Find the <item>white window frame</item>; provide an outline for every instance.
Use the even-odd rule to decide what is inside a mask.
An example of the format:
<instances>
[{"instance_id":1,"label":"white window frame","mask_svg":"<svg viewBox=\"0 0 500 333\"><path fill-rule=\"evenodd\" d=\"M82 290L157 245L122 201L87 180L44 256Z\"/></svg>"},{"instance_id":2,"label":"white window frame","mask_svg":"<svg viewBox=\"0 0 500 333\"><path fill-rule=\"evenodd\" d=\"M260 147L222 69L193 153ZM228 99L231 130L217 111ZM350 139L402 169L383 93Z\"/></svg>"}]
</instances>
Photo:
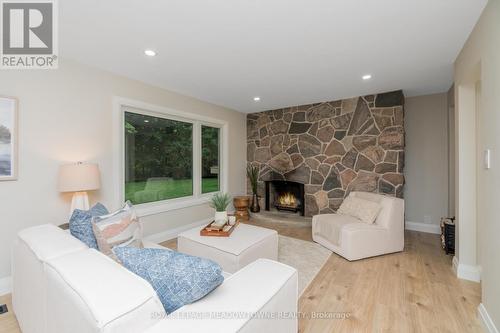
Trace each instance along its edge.
<instances>
[{"instance_id":1,"label":"white window frame","mask_svg":"<svg viewBox=\"0 0 500 333\"><path fill-rule=\"evenodd\" d=\"M146 216L199 205L206 204L215 192L202 194L202 182L201 165L202 161L201 150L201 125L220 128L219 167L219 191L227 193L228 181L228 122L222 120L151 104L141 101L115 96L113 100L113 119L114 127L113 136L114 158L113 167L114 173L113 180L115 191L114 201L117 207L124 203L125 195L125 154L124 115L127 110L141 114L185 122L193 124L193 195L189 196L135 205L137 212L139 216Z\"/></svg>"}]
</instances>

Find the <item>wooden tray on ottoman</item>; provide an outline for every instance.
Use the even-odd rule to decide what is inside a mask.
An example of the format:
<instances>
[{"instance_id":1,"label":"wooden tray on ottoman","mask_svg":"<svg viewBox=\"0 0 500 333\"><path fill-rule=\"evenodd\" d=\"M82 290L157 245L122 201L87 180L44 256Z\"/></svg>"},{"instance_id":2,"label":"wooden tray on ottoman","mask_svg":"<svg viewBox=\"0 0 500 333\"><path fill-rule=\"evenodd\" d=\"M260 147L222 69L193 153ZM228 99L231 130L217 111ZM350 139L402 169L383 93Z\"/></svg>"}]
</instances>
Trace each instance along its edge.
<instances>
[{"instance_id":1,"label":"wooden tray on ottoman","mask_svg":"<svg viewBox=\"0 0 500 333\"><path fill-rule=\"evenodd\" d=\"M216 221L214 221L210 222L207 226L200 230L200 236L204 236L225 237L229 237L231 233L232 233L239 223L239 220L235 221L237 222L228 230L226 231L222 230L227 226L228 226L228 222L222 229L218 230L207 230L207 228L211 226L211 224Z\"/></svg>"}]
</instances>

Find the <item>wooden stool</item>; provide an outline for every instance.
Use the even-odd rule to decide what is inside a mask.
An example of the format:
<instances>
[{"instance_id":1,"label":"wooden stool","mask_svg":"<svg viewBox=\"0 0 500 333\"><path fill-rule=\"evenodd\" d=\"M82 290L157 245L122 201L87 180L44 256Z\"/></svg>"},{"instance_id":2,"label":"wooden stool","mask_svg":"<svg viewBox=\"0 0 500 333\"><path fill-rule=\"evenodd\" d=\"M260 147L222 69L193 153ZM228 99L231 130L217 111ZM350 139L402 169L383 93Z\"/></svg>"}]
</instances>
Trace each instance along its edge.
<instances>
[{"instance_id":1,"label":"wooden stool","mask_svg":"<svg viewBox=\"0 0 500 333\"><path fill-rule=\"evenodd\" d=\"M248 221L250 216L249 217L249 212L248 210L250 198L247 196L236 196L238 197L234 197L233 204L236 210L235 212L235 216L239 219L241 220Z\"/></svg>"}]
</instances>

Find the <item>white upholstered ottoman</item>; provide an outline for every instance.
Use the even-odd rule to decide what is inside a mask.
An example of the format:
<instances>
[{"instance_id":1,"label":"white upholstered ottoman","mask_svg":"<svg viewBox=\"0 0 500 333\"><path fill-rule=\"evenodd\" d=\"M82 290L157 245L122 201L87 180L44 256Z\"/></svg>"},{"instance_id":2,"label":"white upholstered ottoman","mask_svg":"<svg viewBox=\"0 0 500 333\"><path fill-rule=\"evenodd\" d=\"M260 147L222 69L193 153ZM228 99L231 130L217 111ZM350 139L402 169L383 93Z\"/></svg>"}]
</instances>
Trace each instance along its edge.
<instances>
[{"instance_id":1,"label":"white upholstered ottoman","mask_svg":"<svg viewBox=\"0 0 500 333\"><path fill-rule=\"evenodd\" d=\"M203 227L197 227L179 234L178 239L178 251L187 254L210 259L218 263L226 273L233 273L254 261L260 258L265 258L277 261L278 257L278 233L274 230L268 229L245 224L239 224L229 237L200 236L200 231Z\"/></svg>"}]
</instances>

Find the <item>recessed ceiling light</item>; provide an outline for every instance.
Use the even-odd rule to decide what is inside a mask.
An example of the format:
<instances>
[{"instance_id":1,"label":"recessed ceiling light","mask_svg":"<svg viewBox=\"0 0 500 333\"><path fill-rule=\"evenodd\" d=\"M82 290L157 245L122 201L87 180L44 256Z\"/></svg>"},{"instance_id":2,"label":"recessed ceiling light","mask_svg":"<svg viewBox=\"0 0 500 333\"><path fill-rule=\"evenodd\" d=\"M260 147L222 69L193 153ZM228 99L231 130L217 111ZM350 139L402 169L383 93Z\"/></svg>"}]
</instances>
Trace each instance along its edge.
<instances>
[{"instance_id":1,"label":"recessed ceiling light","mask_svg":"<svg viewBox=\"0 0 500 333\"><path fill-rule=\"evenodd\" d=\"M145 55L152 57L156 55L156 52L155 51L150 49L147 49L144 51Z\"/></svg>"},{"instance_id":2,"label":"recessed ceiling light","mask_svg":"<svg viewBox=\"0 0 500 333\"><path fill-rule=\"evenodd\" d=\"M258 102L262 99L261 98L257 96L252 99L256 102Z\"/></svg>"},{"instance_id":3,"label":"recessed ceiling light","mask_svg":"<svg viewBox=\"0 0 500 333\"><path fill-rule=\"evenodd\" d=\"M149 123L149 120L144 120L144 123Z\"/></svg>"},{"instance_id":4,"label":"recessed ceiling light","mask_svg":"<svg viewBox=\"0 0 500 333\"><path fill-rule=\"evenodd\" d=\"M372 78L372 75L368 74L367 75L363 75L362 78L364 80L368 80Z\"/></svg>"}]
</instances>

